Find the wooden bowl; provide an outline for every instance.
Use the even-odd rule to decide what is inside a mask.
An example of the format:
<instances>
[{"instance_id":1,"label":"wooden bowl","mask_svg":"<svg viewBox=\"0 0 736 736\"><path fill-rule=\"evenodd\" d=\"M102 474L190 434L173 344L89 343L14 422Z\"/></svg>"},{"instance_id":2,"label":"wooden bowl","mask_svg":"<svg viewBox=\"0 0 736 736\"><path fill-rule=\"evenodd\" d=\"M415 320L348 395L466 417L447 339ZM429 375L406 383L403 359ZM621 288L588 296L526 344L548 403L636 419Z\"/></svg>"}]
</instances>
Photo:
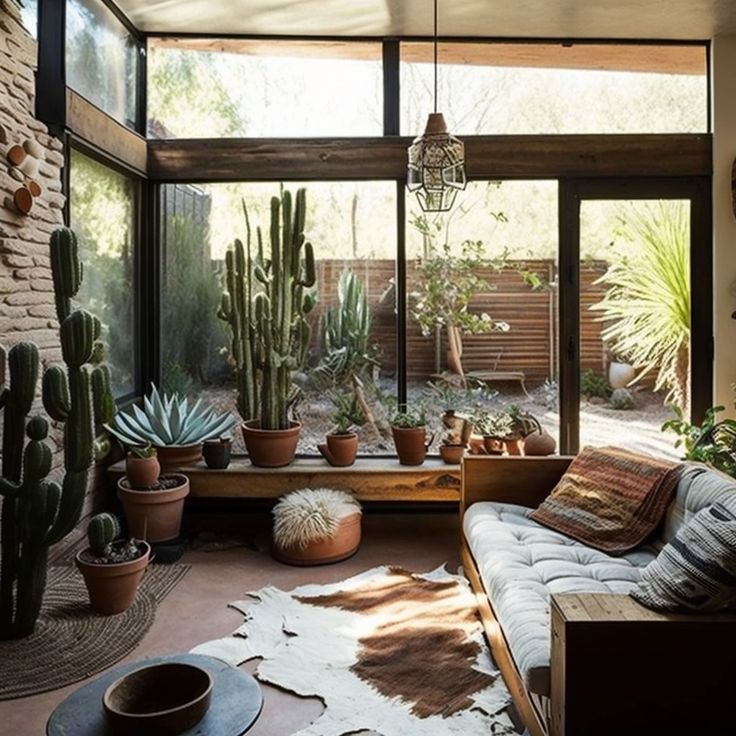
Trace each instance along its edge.
<instances>
[{"instance_id":1,"label":"wooden bowl","mask_svg":"<svg viewBox=\"0 0 736 736\"><path fill-rule=\"evenodd\" d=\"M180 663L165 663L146 666L124 675L109 686L103 695L103 707L114 736L171 736L182 733L193 727L202 720L210 705L213 683L212 677L206 670L190 664Z\"/></svg>"}]
</instances>

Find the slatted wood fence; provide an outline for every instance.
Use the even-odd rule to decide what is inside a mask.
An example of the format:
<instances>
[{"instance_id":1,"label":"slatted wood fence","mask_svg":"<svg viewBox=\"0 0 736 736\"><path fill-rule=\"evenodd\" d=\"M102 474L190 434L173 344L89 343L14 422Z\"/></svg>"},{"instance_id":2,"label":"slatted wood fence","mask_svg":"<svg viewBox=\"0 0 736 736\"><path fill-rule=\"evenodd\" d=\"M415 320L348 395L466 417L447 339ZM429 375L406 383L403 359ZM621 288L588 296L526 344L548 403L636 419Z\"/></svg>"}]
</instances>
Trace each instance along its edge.
<instances>
[{"instance_id":1,"label":"slatted wood fence","mask_svg":"<svg viewBox=\"0 0 736 736\"><path fill-rule=\"evenodd\" d=\"M557 377L557 358L558 313L556 279L556 263L550 260L509 261L501 270L483 269L477 274L489 283L490 289L477 294L471 304L471 312L488 312L495 320L508 322L509 332L497 332L463 337L463 364L466 370L522 371L531 386ZM321 353L320 332L316 325L320 315L337 301L337 286L339 275L344 268L352 268L366 284L373 320L373 338L379 346L383 376L394 375L396 363L395 294L392 286L395 275L395 261L378 260L318 260L317 265L319 303L313 314L312 354L317 356ZM606 270L607 264L601 260L581 264L581 351L583 368L602 372L606 364L606 350L601 338L602 324L589 308L603 297L606 288L594 283ZM410 317L408 321L407 348L409 381L425 382L435 373L436 355L435 335L423 336L416 322ZM417 275L414 262L407 263L408 291L416 289ZM536 274L547 287L533 290L523 276L524 272ZM445 339L443 334L440 349L440 368L445 369Z\"/></svg>"}]
</instances>

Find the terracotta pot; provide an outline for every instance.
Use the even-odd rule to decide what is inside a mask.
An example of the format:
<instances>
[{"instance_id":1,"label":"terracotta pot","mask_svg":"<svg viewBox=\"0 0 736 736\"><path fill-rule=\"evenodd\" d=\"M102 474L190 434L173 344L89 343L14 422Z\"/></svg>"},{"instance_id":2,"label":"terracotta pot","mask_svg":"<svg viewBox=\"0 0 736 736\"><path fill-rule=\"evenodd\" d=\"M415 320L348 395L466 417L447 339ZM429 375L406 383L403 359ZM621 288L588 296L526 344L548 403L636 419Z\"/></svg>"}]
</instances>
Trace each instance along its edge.
<instances>
[{"instance_id":1,"label":"terracotta pot","mask_svg":"<svg viewBox=\"0 0 736 736\"><path fill-rule=\"evenodd\" d=\"M241 424L244 440L251 463L258 467L279 467L289 465L294 459L299 438L301 426L299 422L291 421L289 429L281 430L260 430L260 420L251 420Z\"/></svg>"},{"instance_id":2,"label":"terracotta pot","mask_svg":"<svg viewBox=\"0 0 736 736\"><path fill-rule=\"evenodd\" d=\"M440 456L446 464L459 464L461 463L465 453L465 446L461 445L444 445L440 447Z\"/></svg>"},{"instance_id":3,"label":"terracotta pot","mask_svg":"<svg viewBox=\"0 0 736 736\"><path fill-rule=\"evenodd\" d=\"M556 439L544 429L540 432L535 432L527 436L524 441L524 454L528 456L545 456L553 454L556 448Z\"/></svg>"},{"instance_id":4,"label":"terracotta pot","mask_svg":"<svg viewBox=\"0 0 736 736\"><path fill-rule=\"evenodd\" d=\"M507 454L513 456L518 456L523 455L523 439L519 437L514 438L504 439L503 442L504 447Z\"/></svg>"},{"instance_id":5,"label":"terracotta pot","mask_svg":"<svg viewBox=\"0 0 736 736\"><path fill-rule=\"evenodd\" d=\"M494 437L484 436L483 439L483 446L487 454L492 455L502 455L504 450L503 441Z\"/></svg>"},{"instance_id":6,"label":"terracotta pot","mask_svg":"<svg viewBox=\"0 0 736 736\"><path fill-rule=\"evenodd\" d=\"M203 455L206 466L212 469L224 469L228 467L230 463L232 441L229 439L206 440L203 447Z\"/></svg>"},{"instance_id":7,"label":"terracotta pot","mask_svg":"<svg viewBox=\"0 0 736 736\"><path fill-rule=\"evenodd\" d=\"M123 505L129 533L133 537L155 543L176 539L180 532L185 497L189 494L189 481L186 476L179 474L169 474L181 481L177 487L163 490L135 490L128 487L125 479L118 480L118 497Z\"/></svg>"},{"instance_id":8,"label":"terracotta pot","mask_svg":"<svg viewBox=\"0 0 736 736\"><path fill-rule=\"evenodd\" d=\"M340 434L328 434L326 437L326 445L322 444L318 445L318 449L323 456L331 466L340 467L344 467L353 465L355 461L358 447L358 435L354 432Z\"/></svg>"},{"instance_id":9,"label":"terracotta pot","mask_svg":"<svg viewBox=\"0 0 736 736\"><path fill-rule=\"evenodd\" d=\"M202 458L202 453L203 443L187 445L155 446L160 465L163 470L172 470L184 465L197 464Z\"/></svg>"},{"instance_id":10,"label":"terracotta pot","mask_svg":"<svg viewBox=\"0 0 736 736\"><path fill-rule=\"evenodd\" d=\"M147 542L141 541L140 546L145 550L141 557L127 562L111 564L96 564L88 562L82 559L84 554L91 551L88 549L77 553L75 560L77 566L84 578L93 610L104 615L110 615L120 613L128 609L133 602L141 579L149 562L151 548Z\"/></svg>"},{"instance_id":11,"label":"terracotta pot","mask_svg":"<svg viewBox=\"0 0 736 736\"><path fill-rule=\"evenodd\" d=\"M339 522L336 532L332 538L312 543L303 549L296 547L284 548L272 545L272 553L275 559L288 564L302 566L326 564L341 561L353 555L358 549L361 539L361 513L354 513L345 517Z\"/></svg>"},{"instance_id":12,"label":"terracotta pot","mask_svg":"<svg viewBox=\"0 0 736 736\"><path fill-rule=\"evenodd\" d=\"M420 465L424 462L427 450L435 437L432 433L427 440L427 432L426 427L410 428L404 428L392 427L393 438L400 464L405 465Z\"/></svg>"},{"instance_id":13,"label":"terracotta pot","mask_svg":"<svg viewBox=\"0 0 736 736\"><path fill-rule=\"evenodd\" d=\"M140 458L129 452L126 457L126 474L130 487L136 489L143 489L153 485L157 482L160 474L160 465L156 456L152 457Z\"/></svg>"}]
</instances>

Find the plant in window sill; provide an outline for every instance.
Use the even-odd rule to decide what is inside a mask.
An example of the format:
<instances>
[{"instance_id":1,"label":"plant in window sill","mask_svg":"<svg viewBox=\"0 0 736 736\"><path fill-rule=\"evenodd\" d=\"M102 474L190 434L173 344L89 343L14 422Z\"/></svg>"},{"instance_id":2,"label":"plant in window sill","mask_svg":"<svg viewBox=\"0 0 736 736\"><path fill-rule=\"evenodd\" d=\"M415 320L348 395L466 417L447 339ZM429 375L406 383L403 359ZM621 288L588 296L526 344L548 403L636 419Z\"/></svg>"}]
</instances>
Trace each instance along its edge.
<instances>
[{"instance_id":1,"label":"plant in window sill","mask_svg":"<svg viewBox=\"0 0 736 736\"><path fill-rule=\"evenodd\" d=\"M694 425L686 419L684 411L678 405L672 405L672 410L677 417L662 424L662 431L672 431L678 436L674 446L684 448L684 459L705 463L731 476L736 478L736 420L728 419L717 421L717 414L725 410L724 406L711 407L706 411L701 425Z\"/></svg>"},{"instance_id":2,"label":"plant in window sill","mask_svg":"<svg viewBox=\"0 0 736 736\"><path fill-rule=\"evenodd\" d=\"M353 428L365 424L366 418L359 401L354 393L347 393L331 392L330 398L335 406L335 410L332 416L334 428L326 437L326 444L318 444L318 449L330 465L341 467L353 465L357 454L358 442L358 437Z\"/></svg>"},{"instance_id":3,"label":"plant in window sill","mask_svg":"<svg viewBox=\"0 0 736 736\"><path fill-rule=\"evenodd\" d=\"M434 440L434 434L427 434L425 411L422 409L413 411L409 410L399 411L393 414L390 420L394 442L400 464L405 465L420 465L424 462L427 450Z\"/></svg>"}]
</instances>

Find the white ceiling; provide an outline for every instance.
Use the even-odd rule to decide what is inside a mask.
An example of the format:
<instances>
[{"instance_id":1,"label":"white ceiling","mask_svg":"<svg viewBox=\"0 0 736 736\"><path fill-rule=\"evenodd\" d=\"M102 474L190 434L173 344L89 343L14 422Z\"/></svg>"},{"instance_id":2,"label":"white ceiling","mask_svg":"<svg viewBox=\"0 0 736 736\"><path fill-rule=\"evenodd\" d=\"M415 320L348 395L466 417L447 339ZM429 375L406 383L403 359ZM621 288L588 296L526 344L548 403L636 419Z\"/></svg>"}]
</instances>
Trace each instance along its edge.
<instances>
[{"instance_id":1,"label":"white ceiling","mask_svg":"<svg viewBox=\"0 0 736 736\"><path fill-rule=\"evenodd\" d=\"M526 38L709 39L716 35L736 34L736 0L439 0L440 10L439 35ZM115 0L138 28L147 32L215 34L358 36L429 36L432 32L432 0Z\"/></svg>"}]
</instances>

